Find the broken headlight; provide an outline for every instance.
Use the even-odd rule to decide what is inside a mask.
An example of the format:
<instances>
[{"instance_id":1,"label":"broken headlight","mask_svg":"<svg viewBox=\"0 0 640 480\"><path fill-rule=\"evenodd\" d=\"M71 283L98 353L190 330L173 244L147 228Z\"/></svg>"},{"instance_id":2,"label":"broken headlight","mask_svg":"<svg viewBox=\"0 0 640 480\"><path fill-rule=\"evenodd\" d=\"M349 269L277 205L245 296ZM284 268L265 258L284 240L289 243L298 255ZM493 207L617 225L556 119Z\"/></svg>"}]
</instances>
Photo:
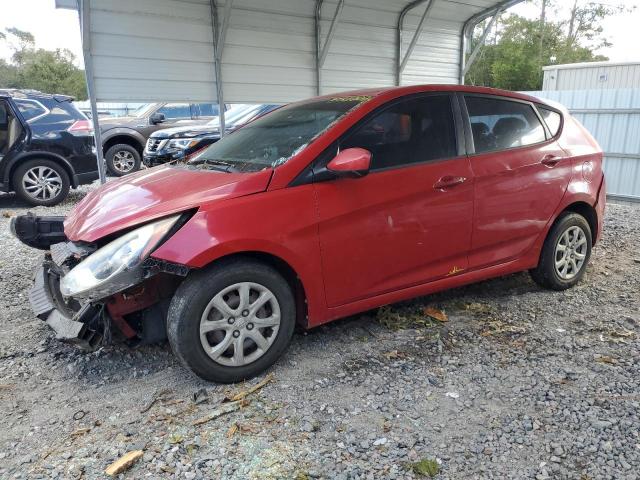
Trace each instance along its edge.
<instances>
[{"instance_id":1,"label":"broken headlight","mask_svg":"<svg viewBox=\"0 0 640 480\"><path fill-rule=\"evenodd\" d=\"M125 234L109 243L92 254L67 273L60 281L60 291L66 297L103 298L135 284L142 280L140 267L143 262L165 237L180 216L176 215L154 222L145 225Z\"/></svg>"}]
</instances>

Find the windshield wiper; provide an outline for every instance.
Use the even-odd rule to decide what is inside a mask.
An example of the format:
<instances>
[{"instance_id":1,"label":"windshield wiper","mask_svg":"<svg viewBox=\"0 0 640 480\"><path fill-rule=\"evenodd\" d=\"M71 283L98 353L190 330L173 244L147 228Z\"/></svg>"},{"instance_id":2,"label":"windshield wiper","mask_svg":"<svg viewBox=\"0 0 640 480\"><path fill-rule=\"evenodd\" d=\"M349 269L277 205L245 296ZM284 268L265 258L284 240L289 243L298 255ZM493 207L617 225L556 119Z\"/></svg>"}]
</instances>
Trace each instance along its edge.
<instances>
[{"instance_id":1,"label":"windshield wiper","mask_svg":"<svg viewBox=\"0 0 640 480\"><path fill-rule=\"evenodd\" d=\"M223 168L213 168L213 169L229 173L235 170L236 171L238 170L236 165L234 163L228 162L222 160L214 159L208 159L206 158L201 160L202 164L214 167L225 167Z\"/></svg>"}]
</instances>

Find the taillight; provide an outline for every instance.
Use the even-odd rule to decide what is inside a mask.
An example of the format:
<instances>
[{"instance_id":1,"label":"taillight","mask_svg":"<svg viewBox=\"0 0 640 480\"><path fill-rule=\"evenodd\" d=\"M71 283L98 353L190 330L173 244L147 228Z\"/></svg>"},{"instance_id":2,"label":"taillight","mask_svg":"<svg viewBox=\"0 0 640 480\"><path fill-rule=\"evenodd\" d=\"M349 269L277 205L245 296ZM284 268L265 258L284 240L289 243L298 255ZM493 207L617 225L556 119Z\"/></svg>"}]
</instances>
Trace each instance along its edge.
<instances>
[{"instance_id":1,"label":"taillight","mask_svg":"<svg viewBox=\"0 0 640 480\"><path fill-rule=\"evenodd\" d=\"M81 120L77 120L66 130L71 134L80 136L91 135L93 134L93 129L90 121L85 119Z\"/></svg>"}]
</instances>

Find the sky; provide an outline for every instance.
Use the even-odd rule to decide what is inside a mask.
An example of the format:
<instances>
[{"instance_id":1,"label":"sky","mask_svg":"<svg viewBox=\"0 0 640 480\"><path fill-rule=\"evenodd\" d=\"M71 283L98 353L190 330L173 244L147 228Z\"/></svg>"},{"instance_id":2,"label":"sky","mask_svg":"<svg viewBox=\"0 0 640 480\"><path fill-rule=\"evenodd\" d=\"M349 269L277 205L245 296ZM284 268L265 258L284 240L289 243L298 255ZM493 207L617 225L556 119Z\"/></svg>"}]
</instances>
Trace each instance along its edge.
<instances>
[{"instance_id":1,"label":"sky","mask_svg":"<svg viewBox=\"0 0 640 480\"><path fill-rule=\"evenodd\" d=\"M37 47L49 49L66 48L72 51L76 56L78 65L82 66L82 54L77 11L55 9L55 0L0 0L3 5L0 21L0 30L9 27L14 27L34 33ZM618 15L603 22L604 34L613 45L598 52L608 56L613 61L640 61L640 55L638 27L640 23L640 0L606 0L601 3L623 3L629 6L638 6L632 14ZM511 8L512 12L531 17L537 17L538 13L534 5L522 4ZM11 50L0 44L0 58L8 59ZM559 0L558 3L567 5L566 9L571 2L567 0Z\"/></svg>"}]
</instances>

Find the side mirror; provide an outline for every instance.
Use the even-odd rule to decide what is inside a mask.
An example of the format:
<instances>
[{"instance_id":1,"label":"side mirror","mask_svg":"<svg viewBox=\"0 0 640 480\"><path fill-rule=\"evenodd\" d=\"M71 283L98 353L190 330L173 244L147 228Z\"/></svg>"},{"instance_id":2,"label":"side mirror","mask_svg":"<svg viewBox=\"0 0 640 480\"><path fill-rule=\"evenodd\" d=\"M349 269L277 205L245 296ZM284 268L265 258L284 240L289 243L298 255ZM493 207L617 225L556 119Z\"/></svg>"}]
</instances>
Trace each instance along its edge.
<instances>
[{"instance_id":1,"label":"side mirror","mask_svg":"<svg viewBox=\"0 0 640 480\"><path fill-rule=\"evenodd\" d=\"M163 113L155 112L157 113L153 113L150 117L150 122L155 125L156 124L163 123L165 120L165 116Z\"/></svg>"},{"instance_id":2,"label":"side mirror","mask_svg":"<svg viewBox=\"0 0 640 480\"><path fill-rule=\"evenodd\" d=\"M368 150L361 148L349 148L339 152L327 165L327 169L332 172L342 176L361 177L366 175L369 171L371 158L371 154Z\"/></svg>"}]
</instances>

